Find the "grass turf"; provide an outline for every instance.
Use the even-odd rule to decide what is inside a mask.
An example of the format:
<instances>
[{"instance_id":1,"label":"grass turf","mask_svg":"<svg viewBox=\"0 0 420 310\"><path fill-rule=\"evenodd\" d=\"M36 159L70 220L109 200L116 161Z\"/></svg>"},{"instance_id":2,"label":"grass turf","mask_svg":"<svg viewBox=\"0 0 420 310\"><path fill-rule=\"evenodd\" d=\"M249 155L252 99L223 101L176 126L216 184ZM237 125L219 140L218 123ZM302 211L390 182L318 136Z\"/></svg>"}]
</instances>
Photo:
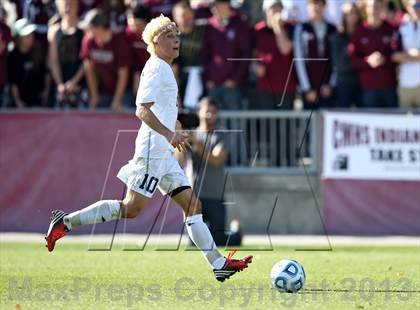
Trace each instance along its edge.
<instances>
[{"instance_id":1,"label":"grass turf","mask_svg":"<svg viewBox=\"0 0 420 310\"><path fill-rule=\"evenodd\" d=\"M148 248L144 251L122 251L121 247L115 246L112 251L87 251L87 244L58 244L55 251L50 254L41 244L1 243L0 248L0 309L220 309L420 309L420 247L390 247L382 246L360 247L337 247L330 251L296 251L292 248L278 247L271 251L255 251L242 249L236 255L254 254L254 260L247 270L236 275L222 284L218 283L200 253L196 251L158 251ZM268 277L273 264L283 258L295 258L305 266L307 281L304 289L296 294L280 293L271 289Z\"/></svg>"}]
</instances>

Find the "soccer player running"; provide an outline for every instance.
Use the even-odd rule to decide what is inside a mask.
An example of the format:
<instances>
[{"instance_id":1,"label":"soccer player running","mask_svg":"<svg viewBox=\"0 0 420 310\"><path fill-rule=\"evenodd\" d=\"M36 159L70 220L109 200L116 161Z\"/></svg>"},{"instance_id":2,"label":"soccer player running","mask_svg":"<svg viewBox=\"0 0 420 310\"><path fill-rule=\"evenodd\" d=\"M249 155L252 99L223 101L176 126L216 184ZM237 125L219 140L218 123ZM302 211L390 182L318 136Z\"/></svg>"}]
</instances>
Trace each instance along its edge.
<instances>
[{"instance_id":1,"label":"soccer player running","mask_svg":"<svg viewBox=\"0 0 420 310\"><path fill-rule=\"evenodd\" d=\"M191 239L202 252L207 260L212 266L216 279L221 282L247 267L252 261L252 256L247 256L242 259L233 259L234 250L226 258L219 252L209 231L202 218L202 209L200 200L194 195L188 180L173 154L174 148L183 149L189 146L188 135L176 130L181 127L177 119L177 97L178 87L170 64L179 54L180 41L178 27L170 19L161 15L148 23L143 33L143 39L148 45L148 51L151 55L145 66L141 75L136 101L137 108L136 115L142 122L137 138L134 158L126 165L121 168L117 176L121 180L127 185L126 197L121 201L115 200L105 200L99 201L83 209L68 214L60 210L53 211L50 225L46 237L48 250L53 251L56 241L64 236L71 230L79 226L106 222L123 218L135 218L151 199L157 187L163 194L167 194L184 210L186 229Z\"/></svg>"}]
</instances>

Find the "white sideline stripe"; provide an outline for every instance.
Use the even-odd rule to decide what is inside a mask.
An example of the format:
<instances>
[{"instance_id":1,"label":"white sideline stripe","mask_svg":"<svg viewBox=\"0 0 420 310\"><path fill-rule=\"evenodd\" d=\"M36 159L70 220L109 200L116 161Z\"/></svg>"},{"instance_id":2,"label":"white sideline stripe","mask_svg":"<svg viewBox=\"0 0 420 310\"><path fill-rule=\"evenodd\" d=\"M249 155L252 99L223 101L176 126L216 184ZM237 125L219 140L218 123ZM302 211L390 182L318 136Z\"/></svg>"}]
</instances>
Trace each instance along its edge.
<instances>
[{"instance_id":1,"label":"white sideline stripe","mask_svg":"<svg viewBox=\"0 0 420 310\"><path fill-rule=\"evenodd\" d=\"M398 246L402 246L411 245L420 246L420 237L410 236L394 236L372 237L346 236L329 236L332 246L343 245L362 245L367 246L371 245ZM310 235L274 235L270 237L273 245L302 246L328 248L328 242L326 236ZM44 234L32 233L6 232L0 232L0 243L14 242L31 243L45 243ZM111 242L112 234L102 235L68 235L59 241L61 243L89 243L90 238L94 244ZM116 234L114 240L114 244L143 244L147 237L145 234ZM167 245L179 243L179 235L175 234L169 234L161 235L151 234L147 243L152 244L162 244ZM270 244L268 236L260 235L245 235L243 241L243 245L260 245L269 248ZM182 239L182 244L188 244L188 239L185 234Z\"/></svg>"}]
</instances>

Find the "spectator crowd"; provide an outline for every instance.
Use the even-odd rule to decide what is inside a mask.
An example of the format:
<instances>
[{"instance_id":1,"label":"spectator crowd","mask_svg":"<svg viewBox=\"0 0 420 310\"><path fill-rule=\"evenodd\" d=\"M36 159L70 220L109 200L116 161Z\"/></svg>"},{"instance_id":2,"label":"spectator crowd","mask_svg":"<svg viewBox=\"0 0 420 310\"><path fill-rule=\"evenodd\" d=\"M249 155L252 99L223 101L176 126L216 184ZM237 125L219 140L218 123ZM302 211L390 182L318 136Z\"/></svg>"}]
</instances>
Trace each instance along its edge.
<instances>
[{"instance_id":1,"label":"spectator crowd","mask_svg":"<svg viewBox=\"0 0 420 310\"><path fill-rule=\"evenodd\" d=\"M148 21L162 13L174 19L180 29L181 49L180 56L172 65L179 87L179 106L194 109L202 97L207 96L218 102L220 109L229 110L246 109L295 109L298 101L304 109L319 108L347 108L351 107L374 108L420 107L420 0L282 0L29 0L5 1L0 2L0 108L46 107L55 108L99 108L117 111L133 108L142 69L149 56L141 35Z\"/></svg>"}]
</instances>

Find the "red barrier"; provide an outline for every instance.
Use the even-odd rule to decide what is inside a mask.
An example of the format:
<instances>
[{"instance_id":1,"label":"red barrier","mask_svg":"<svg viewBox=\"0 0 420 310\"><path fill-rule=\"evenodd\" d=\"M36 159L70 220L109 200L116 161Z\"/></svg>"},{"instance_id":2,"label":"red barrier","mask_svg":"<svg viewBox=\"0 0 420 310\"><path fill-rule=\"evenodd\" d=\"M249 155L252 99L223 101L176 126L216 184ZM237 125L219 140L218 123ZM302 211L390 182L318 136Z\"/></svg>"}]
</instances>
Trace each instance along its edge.
<instances>
[{"instance_id":1,"label":"red barrier","mask_svg":"<svg viewBox=\"0 0 420 310\"><path fill-rule=\"evenodd\" d=\"M116 178L117 170L133 156L135 139L140 123L134 115L91 112L46 112L38 113L0 113L0 231L12 231L45 232L48 227L50 212L54 209L62 209L66 211L72 211L88 205L100 199L103 190L103 199L122 199L124 184ZM150 204L137 219L119 222L117 232L148 233L156 219L163 200L161 195L157 194ZM167 210L163 206L153 232L160 231L163 217L165 218L162 233L181 233L183 226L181 209L170 205ZM107 223L95 227L95 233L113 233L115 223ZM78 229L74 233L91 233L91 226Z\"/></svg>"},{"instance_id":2,"label":"red barrier","mask_svg":"<svg viewBox=\"0 0 420 310\"><path fill-rule=\"evenodd\" d=\"M377 235L420 235L420 183L415 181L354 180L344 179L327 179L322 181L322 191L324 216L328 234Z\"/></svg>"}]
</instances>

